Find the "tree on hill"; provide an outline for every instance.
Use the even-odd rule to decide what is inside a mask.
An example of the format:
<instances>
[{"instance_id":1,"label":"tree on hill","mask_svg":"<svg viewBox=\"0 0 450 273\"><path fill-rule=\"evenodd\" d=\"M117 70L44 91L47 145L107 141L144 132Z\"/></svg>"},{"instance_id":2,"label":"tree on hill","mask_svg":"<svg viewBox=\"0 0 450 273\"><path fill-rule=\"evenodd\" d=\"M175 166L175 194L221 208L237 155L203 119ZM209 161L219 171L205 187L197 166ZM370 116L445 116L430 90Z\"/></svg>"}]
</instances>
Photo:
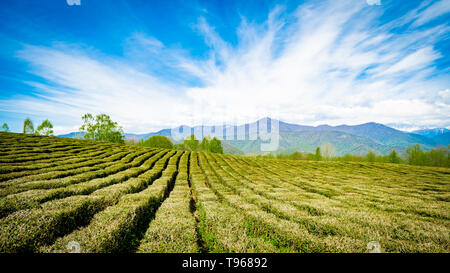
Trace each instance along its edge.
<instances>
[{"instance_id":1,"label":"tree on hill","mask_svg":"<svg viewBox=\"0 0 450 273\"><path fill-rule=\"evenodd\" d=\"M406 149L404 152L404 156L408 164L415 165L425 165L425 154L423 150L419 144L417 144L406 148L408 149Z\"/></svg>"},{"instance_id":2,"label":"tree on hill","mask_svg":"<svg viewBox=\"0 0 450 273\"><path fill-rule=\"evenodd\" d=\"M208 135L207 137L204 137L198 148L200 149L198 150L205 151L210 151L210 143L211 139Z\"/></svg>"},{"instance_id":3,"label":"tree on hill","mask_svg":"<svg viewBox=\"0 0 450 273\"><path fill-rule=\"evenodd\" d=\"M196 151L199 145L199 140L197 140L194 134L192 134L186 138L183 143L186 148L192 151Z\"/></svg>"},{"instance_id":4,"label":"tree on hill","mask_svg":"<svg viewBox=\"0 0 450 273\"><path fill-rule=\"evenodd\" d=\"M391 151L388 156L388 162L391 163L399 163L401 162L401 158L398 155L398 154L395 149Z\"/></svg>"},{"instance_id":5,"label":"tree on hill","mask_svg":"<svg viewBox=\"0 0 450 273\"><path fill-rule=\"evenodd\" d=\"M89 113L82 116L83 124L80 128L80 131L85 132L84 138L90 140L96 140L110 142L120 143L124 143L124 135L123 130L121 126L119 126L117 122L113 122L109 116L105 114L100 114L94 117Z\"/></svg>"},{"instance_id":6,"label":"tree on hill","mask_svg":"<svg viewBox=\"0 0 450 273\"><path fill-rule=\"evenodd\" d=\"M173 144L168 137L165 136L155 135L153 136L152 136L143 142L143 146L152 147L162 148L171 149L173 148Z\"/></svg>"},{"instance_id":7,"label":"tree on hill","mask_svg":"<svg viewBox=\"0 0 450 273\"><path fill-rule=\"evenodd\" d=\"M321 152L324 159L329 160L336 156L336 150L334 146L330 143L328 142L324 142L320 147Z\"/></svg>"},{"instance_id":8,"label":"tree on hill","mask_svg":"<svg viewBox=\"0 0 450 273\"><path fill-rule=\"evenodd\" d=\"M431 149L427 154L426 152L426 165L435 166L448 167L450 162L449 161L449 153L448 149L444 146L439 146L435 149Z\"/></svg>"},{"instance_id":9,"label":"tree on hill","mask_svg":"<svg viewBox=\"0 0 450 273\"><path fill-rule=\"evenodd\" d=\"M218 138L214 137L213 139L209 141L209 151L213 153L218 153L223 154L223 148L221 144L221 142Z\"/></svg>"},{"instance_id":10,"label":"tree on hill","mask_svg":"<svg viewBox=\"0 0 450 273\"><path fill-rule=\"evenodd\" d=\"M1 131L2 130L4 132L9 132L10 131L8 126L7 123L3 123Z\"/></svg>"},{"instance_id":11,"label":"tree on hill","mask_svg":"<svg viewBox=\"0 0 450 273\"><path fill-rule=\"evenodd\" d=\"M47 136L53 135L53 129L52 131L53 126L51 122L47 119L46 119L38 126L35 132L36 135L40 135Z\"/></svg>"},{"instance_id":12,"label":"tree on hill","mask_svg":"<svg viewBox=\"0 0 450 273\"><path fill-rule=\"evenodd\" d=\"M370 150L366 155L366 161L371 162L375 162L376 160L376 153L375 155L374 151Z\"/></svg>"},{"instance_id":13,"label":"tree on hill","mask_svg":"<svg viewBox=\"0 0 450 273\"><path fill-rule=\"evenodd\" d=\"M322 160L322 156L320 148L321 147L317 147L316 150L314 157L314 160L318 161Z\"/></svg>"},{"instance_id":14,"label":"tree on hill","mask_svg":"<svg viewBox=\"0 0 450 273\"><path fill-rule=\"evenodd\" d=\"M33 123L30 118L26 118L24 121L23 129L23 133L26 134L33 134L34 132L34 128Z\"/></svg>"},{"instance_id":15,"label":"tree on hill","mask_svg":"<svg viewBox=\"0 0 450 273\"><path fill-rule=\"evenodd\" d=\"M212 138L212 139L208 136L206 137L204 137L202 141L198 147L198 150L207 152L218 153L223 153L223 148L221 144L221 141L216 137Z\"/></svg>"}]
</instances>

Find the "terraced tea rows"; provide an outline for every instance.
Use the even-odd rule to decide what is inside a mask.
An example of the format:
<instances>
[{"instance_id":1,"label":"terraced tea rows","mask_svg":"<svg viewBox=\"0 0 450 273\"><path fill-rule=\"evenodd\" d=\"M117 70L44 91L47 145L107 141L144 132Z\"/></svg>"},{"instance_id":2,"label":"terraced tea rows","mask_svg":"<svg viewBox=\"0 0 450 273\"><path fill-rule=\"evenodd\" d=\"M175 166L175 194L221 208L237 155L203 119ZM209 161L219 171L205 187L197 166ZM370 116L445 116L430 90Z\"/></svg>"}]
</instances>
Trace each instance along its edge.
<instances>
[{"instance_id":1,"label":"terraced tea rows","mask_svg":"<svg viewBox=\"0 0 450 273\"><path fill-rule=\"evenodd\" d=\"M393 164L296 161L254 158L238 156L168 150L52 137L41 137L0 132L0 252L71 252L70 244L78 242L81 252L366 252L368 242L377 241L385 252L450 252L450 170L446 169Z\"/></svg>"}]
</instances>

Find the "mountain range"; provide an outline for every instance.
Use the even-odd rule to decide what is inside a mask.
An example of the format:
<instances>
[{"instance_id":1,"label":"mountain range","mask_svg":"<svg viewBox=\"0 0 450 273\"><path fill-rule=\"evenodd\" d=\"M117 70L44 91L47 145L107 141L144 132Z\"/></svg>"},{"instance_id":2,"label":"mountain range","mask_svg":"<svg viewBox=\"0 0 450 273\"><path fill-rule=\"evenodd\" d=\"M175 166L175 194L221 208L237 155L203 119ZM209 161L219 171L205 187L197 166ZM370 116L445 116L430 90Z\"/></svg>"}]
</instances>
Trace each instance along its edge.
<instances>
[{"instance_id":1,"label":"mountain range","mask_svg":"<svg viewBox=\"0 0 450 273\"><path fill-rule=\"evenodd\" d=\"M165 129L155 132L143 134L137 134L125 133L125 138L145 139L154 135L162 135L171 138L174 143L182 143L179 139L173 137L171 132L182 132L186 135L193 133L199 140L208 135L219 136L222 140L225 153L237 154L252 153L258 153L262 143L268 143L260 138L259 132L260 128L268 128L267 132L271 132L271 124L278 124L279 132L279 138L278 153L291 153L296 151L313 153L318 146L325 142L329 142L335 146L338 155L351 154L358 154L362 155L372 150L380 154L386 154L393 149L401 152L411 145L420 144L426 151L439 145L450 145L450 130L443 128L426 129L409 132L401 131L382 124L371 122L358 125L347 125L331 126L327 125L309 126L288 123L267 118L263 118L255 122L236 126L197 126L193 127L185 126L180 126L173 129ZM70 137L83 136L79 131L64 135L58 135L62 137ZM221 128L218 132L216 128Z\"/></svg>"}]
</instances>

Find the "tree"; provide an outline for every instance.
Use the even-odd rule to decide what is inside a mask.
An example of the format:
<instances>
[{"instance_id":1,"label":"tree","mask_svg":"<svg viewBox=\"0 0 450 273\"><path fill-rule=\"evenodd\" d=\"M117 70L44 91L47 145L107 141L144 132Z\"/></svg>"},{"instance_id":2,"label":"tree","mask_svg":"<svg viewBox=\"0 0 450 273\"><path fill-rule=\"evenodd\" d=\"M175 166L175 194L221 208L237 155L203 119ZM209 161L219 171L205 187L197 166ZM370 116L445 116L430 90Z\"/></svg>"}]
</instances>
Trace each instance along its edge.
<instances>
[{"instance_id":1,"label":"tree","mask_svg":"<svg viewBox=\"0 0 450 273\"><path fill-rule=\"evenodd\" d=\"M374 151L370 150L366 155L366 160L369 162L375 162L376 158L376 153L375 155Z\"/></svg>"},{"instance_id":2,"label":"tree","mask_svg":"<svg viewBox=\"0 0 450 273\"><path fill-rule=\"evenodd\" d=\"M3 123L2 127L2 131L5 132L9 132L9 128L7 124L8 123Z\"/></svg>"},{"instance_id":3,"label":"tree","mask_svg":"<svg viewBox=\"0 0 450 273\"><path fill-rule=\"evenodd\" d=\"M435 150L442 151L444 155L444 162L442 166L449 167L450 167L450 144L446 146L438 145Z\"/></svg>"},{"instance_id":4,"label":"tree","mask_svg":"<svg viewBox=\"0 0 450 273\"><path fill-rule=\"evenodd\" d=\"M205 136L199 146L199 149L202 151L208 151L206 152L210 151L210 145L211 139L208 135L206 138Z\"/></svg>"},{"instance_id":5,"label":"tree","mask_svg":"<svg viewBox=\"0 0 450 273\"><path fill-rule=\"evenodd\" d=\"M324 159L329 160L332 158L336 156L336 150L334 146L330 143L328 142L324 142L320 147L321 152Z\"/></svg>"},{"instance_id":6,"label":"tree","mask_svg":"<svg viewBox=\"0 0 450 273\"><path fill-rule=\"evenodd\" d=\"M401 160L397 153L395 149L391 151L388 156L388 162L393 163L400 163Z\"/></svg>"},{"instance_id":7,"label":"tree","mask_svg":"<svg viewBox=\"0 0 450 273\"><path fill-rule=\"evenodd\" d=\"M173 144L168 137L165 136L155 135L153 136L152 136L143 142L143 144L144 146L162 148L171 149L173 148Z\"/></svg>"},{"instance_id":8,"label":"tree","mask_svg":"<svg viewBox=\"0 0 450 273\"><path fill-rule=\"evenodd\" d=\"M198 147L198 150L207 152L218 153L223 153L223 148L219 139L215 137L211 139L210 135L206 137L204 137L202 141Z\"/></svg>"},{"instance_id":9,"label":"tree","mask_svg":"<svg viewBox=\"0 0 450 273\"><path fill-rule=\"evenodd\" d=\"M440 166L445 167L447 164L447 158L444 150L440 149L431 149L427 154L427 165L436 166Z\"/></svg>"},{"instance_id":10,"label":"tree","mask_svg":"<svg viewBox=\"0 0 450 273\"><path fill-rule=\"evenodd\" d=\"M184 141L184 146L192 151L196 151L199 145L199 140L197 140L194 134L189 135Z\"/></svg>"},{"instance_id":11,"label":"tree","mask_svg":"<svg viewBox=\"0 0 450 273\"><path fill-rule=\"evenodd\" d=\"M415 165L425 165L425 155L420 145L418 144L411 146L407 147L407 148L404 152L405 157L408 164Z\"/></svg>"},{"instance_id":12,"label":"tree","mask_svg":"<svg viewBox=\"0 0 450 273\"><path fill-rule=\"evenodd\" d=\"M213 153L218 153L223 154L223 148L221 144L221 142L218 138L214 137L213 139L209 141L209 151Z\"/></svg>"},{"instance_id":13,"label":"tree","mask_svg":"<svg viewBox=\"0 0 450 273\"><path fill-rule=\"evenodd\" d=\"M30 118L26 118L24 121L23 132L25 134L33 134L34 132L34 128L33 123Z\"/></svg>"},{"instance_id":14,"label":"tree","mask_svg":"<svg viewBox=\"0 0 450 273\"><path fill-rule=\"evenodd\" d=\"M84 138L90 140L96 140L108 142L124 143L124 137L123 130L121 126L119 126L117 122L113 122L109 116L105 114L98 114L95 118L89 113L82 116L83 124L79 130L85 132Z\"/></svg>"},{"instance_id":15,"label":"tree","mask_svg":"<svg viewBox=\"0 0 450 273\"><path fill-rule=\"evenodd\" d=\"M320 147L317 147L315 152L314 159L314 160L318 161L322 160L322 156L321 152Z\"/></svg>"},{"instance_id":16,"label":"tree","mask_svg":"<svg viewBox=\"0 0 450 273\"><path fill-rule=\"evenodd\" d=\"M52 131L53 126L51 122L47 119L46 119L38 126L35 132L36 135L41 135L48 136L53 135L53 129Z\"/></svg>"}]
</instances>

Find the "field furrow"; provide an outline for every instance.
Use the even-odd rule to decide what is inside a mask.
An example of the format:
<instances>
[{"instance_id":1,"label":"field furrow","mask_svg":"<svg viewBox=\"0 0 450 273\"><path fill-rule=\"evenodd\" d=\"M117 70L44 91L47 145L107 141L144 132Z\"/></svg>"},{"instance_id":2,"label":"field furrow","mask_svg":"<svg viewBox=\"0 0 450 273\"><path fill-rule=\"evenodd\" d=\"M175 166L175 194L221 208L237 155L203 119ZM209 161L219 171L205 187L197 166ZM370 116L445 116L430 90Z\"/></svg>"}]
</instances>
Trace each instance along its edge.
<instances>
[{"instance_id":1,"label":"field furrow","mask_svg":"<svg viewBox=\"0 0 450 273\"><path fill-rule=\"evenodd\" d=\"M191 211L191 196L189 184L189 163L190 153L186 151L181 158L178 167L178 173L176 178L174 187L169 196L162 204L155 214L155 218L151 221L149 226L139 245L138 252L151 253L189 253L198 252L196 222Z\"/></svg>"},{"instance_id":2,"label":"field furrow","mask_svg":"<svg viewBox=\"0 0 450 273\"><path fill-rule=\"evenodd\" d=\"M192 178L191 179L197 206L197 210L199 221L199 232L204 244L204 250L208 252L276 252L283 251L283 249L279 249L277 245L249 229L250 225L248 218L244 217L242 213L229 204L222 194L218 195L211 187L210 180L215 178L206 175L201 168L199 162L198 153L193 153L190 162Z\"/></svg>"}]
</instances>

